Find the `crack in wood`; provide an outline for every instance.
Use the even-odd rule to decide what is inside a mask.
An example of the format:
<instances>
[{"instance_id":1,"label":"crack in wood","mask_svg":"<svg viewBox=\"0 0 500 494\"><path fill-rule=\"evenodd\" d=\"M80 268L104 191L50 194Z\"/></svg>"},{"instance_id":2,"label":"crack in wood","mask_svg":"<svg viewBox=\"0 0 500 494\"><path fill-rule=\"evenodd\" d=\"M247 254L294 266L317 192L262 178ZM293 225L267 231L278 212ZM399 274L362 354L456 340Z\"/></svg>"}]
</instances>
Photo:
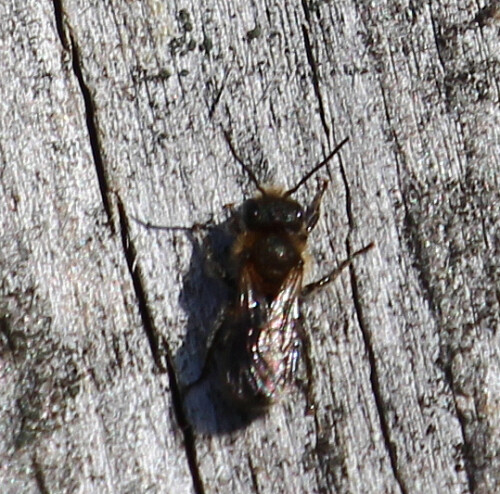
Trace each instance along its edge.
<instances>
[{"instance_id":1,"label":"crack in wood","mask_svg":"<svg viewBox=\"0 0 500 494\"><path fill-rule=\"evenodd\" d=\"M136 263L137 255L135 247L129 235L130 228L129 223L124 206L119 196L117 194L117 203L122 244L127 264L132 281L134 291L138 301L139 311L155 364L162 373L168 371L162 361L163 356L160 351L160 347L158 333L155 327L149 310L146 296L142 281L142 275L140 267Z\"/></svg>"},{"instance_id":2,"label":"crack in wood","mask_svg":"<svg viewBox=\"0 0 500 494\"><path fill-rule=\"evenodd\" d=\"M93 98L91 92L84 79L82 71L79 51L75 40L71 37L71 43L72 65L73 71L78 81L85 107L86 122L93 159L104 209L108 219L108 223L112 233L116 233L114 225L109 197L109 186L101 151L101 146L96 121Z\"/></svg>"},{"instance_id":3,"label":"crack in wood","mask_svg":"<svg viewBox=\"0 0 500 494\"><path fill-rule=\"evenodd\" d=\"M305 25L302 25L302 30L304 42L305 49L308 62L310 66L312 73L312 80L315 94L318 101L320 117L324 131L327 137L330 135L330 130L326 121L325 111L323 103L320 89L319 84L319 78L317 65L312 52L312 49L307 29Z\"/></svg>"},{"instance_id":4,"label":"crack in wood","mask_svg":"<svg viewBox=\"0 0 500 494\"><path fill-rule=\"evenodd\" d=\"M63 16L64 14L61 0L53 0L54 10L54 14L56 27L61 43L65 50L69 50L70 48L66 34L64 29L64 25Z\"/></svg>"},{"instance_id":5,"label":"crack in wood","mask_svg":"<svg viewBox=\"0 0 500 494\"><path fill-rule=\"evenodd\" d=\"M32 466L34 471L36 484L40 493L41 494L48 494L51 492L47 486L44 473L42 468L34 455L32 461Z\"/></svg>"},{"instance_id":6,"label":"crack in wood","mask_svg":"<svg viewBox=\"0 0 500 494\"><path fill-rule=\"evenodd\" d=\"M187 459L192 478L195 494L204 494L204 487L198 467L194 435L186 415L182 402L182 396L178 383L169 347L165 339L160 337L156 328L149 310L146 294L142 281L142 275L140 267L136 263L137 255L135 247L129 235L130 230L129 223L124 206L119 196L117 194L117 202L122 243L125 256L138 304L142 322L156 366L162 372L166 372L169 380L173 411L184 440L184 446Z\"/></svg>"},{"instance_id":7,"label":"crack in wood","mask_svg":"<svg viewBox=\"0 0 500 494\"><path fill-rule=\"evenodd\" d=\"M362 306L358 289L358 284L354 268L351 264L350 269L350 274L353 297L353 301L358 322L364 343L367 352L370 369L370 381L377 411L380 423L380 426L387 452L388 452L391 466L394 476L402 494L408 494L409 492L400 473L398 463L397 448L391 440L391 433L386 414L386 408L384 405L379 379L377 372L375 354L369 332L364 322L364 318ZM347 241L347 253L352 251Z\"/></svg>"}]
</instances>

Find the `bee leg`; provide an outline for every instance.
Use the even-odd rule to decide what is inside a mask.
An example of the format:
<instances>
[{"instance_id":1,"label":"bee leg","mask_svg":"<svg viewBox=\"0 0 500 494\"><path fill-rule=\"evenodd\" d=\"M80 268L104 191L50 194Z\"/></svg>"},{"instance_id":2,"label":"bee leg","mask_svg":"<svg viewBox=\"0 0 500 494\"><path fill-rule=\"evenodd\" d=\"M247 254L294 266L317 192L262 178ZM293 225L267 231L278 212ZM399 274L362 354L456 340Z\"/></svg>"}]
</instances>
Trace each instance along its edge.
<instances>
[{"instance_id":1,"label":"bee leg","mask_svg":"<svg viewBox=\"0 0 500 494\"><path fill-rule=\"evenodd\" d=\"M306 297L312 293L320 289L326 285L334 281L343 270L353 262L355 258L365 253L373 248L375 244L372 242L354 253L348 258L340 263L338 267L325 276L318 280L307 285L303 288L301 293L302 297Z\"/></svg>"},{"instance_id":2,"label":"bee leg","mask_svg":"<svg viewBox=\"0 0 500 494\"><path fill-rule=\"evenodd\" d=\"M195 232L199 230L209 230L213 228L215 224L213 218L211 218L207 221L203 223L195 223L191 226L187 226L171 225L173 226L157 225L153 224L148 221L144 221L140 219L133 216L130 216L133 221L145 228L149 230L155 230L177 232Z\"/></svg>"},{"instance_id":3,"label":"bee leg","mask_svg":"<svg viewBox=\"0 0 500 494\"><path fill-rule=\"evenodd\" d=\"M307 233L310 233L316 225L319 219L320 213L320 206L323 195L328 185L328 181L323 179L321 185L313 200L307 208L305 215L305 221L306 229Z\"/></svg>"}]
</instances>

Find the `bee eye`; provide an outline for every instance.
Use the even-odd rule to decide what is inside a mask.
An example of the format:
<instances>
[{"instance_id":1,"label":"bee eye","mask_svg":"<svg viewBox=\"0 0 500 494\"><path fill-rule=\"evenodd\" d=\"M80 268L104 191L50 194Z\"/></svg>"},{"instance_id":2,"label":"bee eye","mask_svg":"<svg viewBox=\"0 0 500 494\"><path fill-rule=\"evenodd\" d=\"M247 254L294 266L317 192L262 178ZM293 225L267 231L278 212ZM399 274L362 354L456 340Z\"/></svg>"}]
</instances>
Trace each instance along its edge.
<instances>
[{"instance_id":1,"label":"bee eye","mask_svg":"<svg viewBox=\"0 0 500 494\"><path fill-rule=\"evenodd\" d=\"M260 208L256 200L251 199L246 201L243 208L243 218L246 225L251 228L253 226L258 224L260 220L261 214Z\"/></svg>"},{"instance_id":2,"label":"bee eye","mask_svg":"<svg viewBox=\"0 0 500 494\"><path fill-rule=\"evenodd\" d=\"M257 203L253 203L249 208L248 212L248 216L254 219L257 219L260 215L259 207Z\"/></svg>"},{"instance_id":3,"label":"bee eye","mask_svg":"<svg viewBox=\"0 0 500 494\"><path fill-rule=\"evenodd\" d=\"M283 222L287 227L293 231L298 231L302 228L303 224L303 211L299 204L291 205L283 220Z\"/></svg>"}]
</instances>

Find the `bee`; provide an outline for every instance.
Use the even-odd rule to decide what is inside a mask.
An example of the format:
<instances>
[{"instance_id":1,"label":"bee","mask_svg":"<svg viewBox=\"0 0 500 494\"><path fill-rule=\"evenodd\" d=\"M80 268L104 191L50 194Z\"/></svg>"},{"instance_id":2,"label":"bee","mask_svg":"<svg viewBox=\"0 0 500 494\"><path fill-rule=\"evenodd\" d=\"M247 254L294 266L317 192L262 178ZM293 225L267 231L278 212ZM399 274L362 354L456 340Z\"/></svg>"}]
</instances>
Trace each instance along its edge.
<instances>
[{"instance_id":1,"label":"bee","mask_svg":"<svg viewBox=\"0 0 500 494\"><path fill-rule=\"evenodd\" d=\"M183 388L184 395L208 375L210 364L214 362L218 382L227 402L250 416L266 412L296 381L301 357L307 347L307 338L303 328L301 305L304 298L332 282L356 258L374 247L374 242L355 252L331 271L317 281L304 285L304 272L308 258L307 241L319 219L321 201L329 182L323 180L311 202L305 207L291 197L295 192L334 157L349 139L343 139L328 156L303 176L295 186L286 191L273 187L264 187L234 149L229 135L225 132L225 137L232 154L258 190L257 196L246 200L233 214L231 223L235 229L229 263L232 274L228 276L223 266L217 269L233 287L234 296L225 308L221 321L210 339L201 372L198 378ZM133 218L147 228L166 230L190 230L190 228L155 226ZM306 373L309 381L311 372L309 367ZM194 229L204 226L197 224Z\"/></svg>"},{"instance_id":2,"label":"bee","mask_svg":"<svg viewBox=\"0 0 500 494\"><path fill-rule=\"evenodd\" d=\"M226 132L225 136L232 154L258 189L258 196L246 200L235 214L237 232L232 248L231 261L235 275L235 297L229 304L207 352L207 358L214 357L218 379L226 400L240 410L253 413L264 412L279 399L297 378L298 367L306 342L302 321L301 306L303 298L332 282L347 265L373 247L372 243L355 252L335 269L313 283L304 285L304 272L307 259L307 241L318 221L321 201L328 184L324 179L310 204L305 208L291 197L306 181L331 160L348 140L344 139L325 159L310 170L294 187L285 191L261 185L252 171L237 154Z\"/></svg>"}]
</instances>

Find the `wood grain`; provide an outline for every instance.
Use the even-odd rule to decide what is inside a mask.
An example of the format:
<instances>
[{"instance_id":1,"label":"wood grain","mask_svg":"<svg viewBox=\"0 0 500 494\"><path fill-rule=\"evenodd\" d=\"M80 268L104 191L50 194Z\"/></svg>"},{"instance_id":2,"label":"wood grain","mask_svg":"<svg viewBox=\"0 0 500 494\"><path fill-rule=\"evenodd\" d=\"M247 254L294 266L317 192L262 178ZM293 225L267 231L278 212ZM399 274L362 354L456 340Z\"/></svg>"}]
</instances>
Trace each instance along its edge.
<instances>
[{"instance_id":1,"label":"wood grain","mask_svg":"<svg viewBox=\"0 0 500 494\"><path fill-rule=\"evenodd\" d=\"M208 1L195 5L154 1L30 1L0 6L0 48L3 65L0 87L0 492L317 493L495 493L500 491L500 265L500 139L498 6L456 1L416 4L360 2L230 3ZM321 276L357 249L374 240L376 247L304 305L314 373L312 382L316 413L306 416L304 394L297 388L263 418L246 424L220 400L216 385L210 377L183 394L182 387L200 375L206 342L227 297L227 287L206 273L206 246L211 243L221 255L228 204L237 204L256 191L229 151L223 131L260 180L291 187L345 137L351 139L320 177L329 179L320 220L311 237L311 281ZM214 222L216 228L169 231L147 230L132 218L171 227ZM306 204L317 188L313 178L295 196Z\"/></svg>"}]
</instances>

